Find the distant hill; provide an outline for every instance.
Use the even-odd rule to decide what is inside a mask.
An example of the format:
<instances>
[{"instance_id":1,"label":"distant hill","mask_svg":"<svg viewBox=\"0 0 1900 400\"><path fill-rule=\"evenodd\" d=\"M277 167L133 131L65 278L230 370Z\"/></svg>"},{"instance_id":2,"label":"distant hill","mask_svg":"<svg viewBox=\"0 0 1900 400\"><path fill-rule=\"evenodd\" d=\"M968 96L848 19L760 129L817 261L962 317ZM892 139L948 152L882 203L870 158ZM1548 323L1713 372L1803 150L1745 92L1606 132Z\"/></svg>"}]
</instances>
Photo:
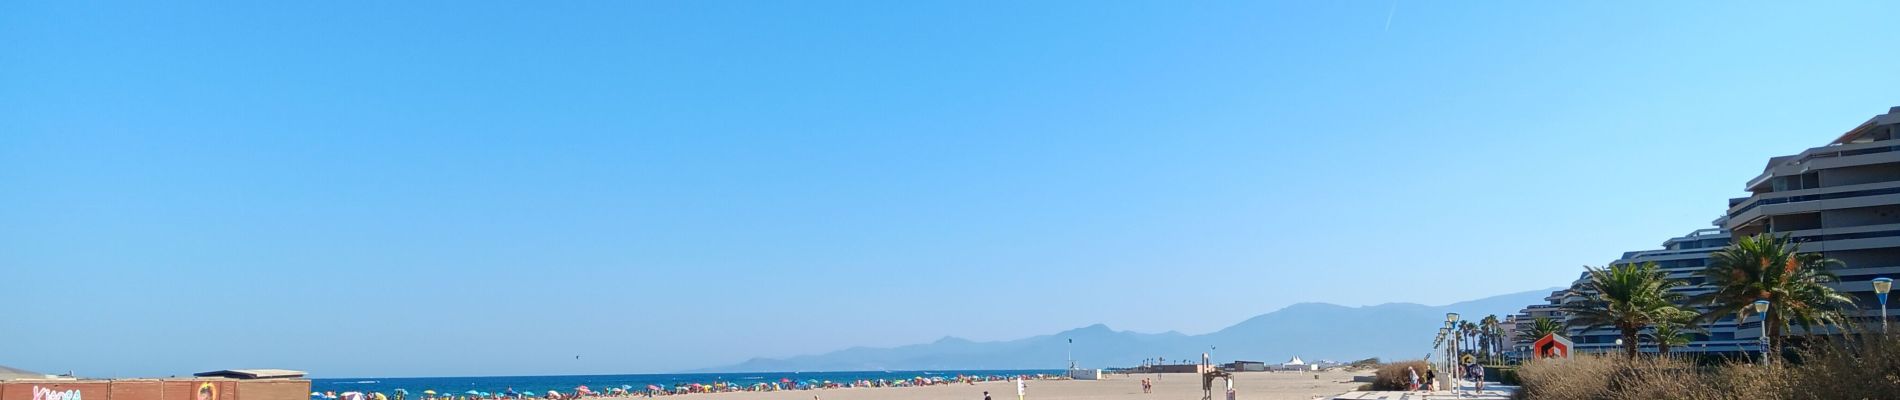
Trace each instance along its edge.
<instances>
[{"instance_id":1,"label":"distant hill","mask_svg":"<svg viewBox=\"0 0 1900 400\"><path fill-rule=\"evenodd\" d=\"M734 365L700 370L695 372L906 370L970 369L1063 369L1067 339L1075 339L1075 357L1084 368L1135 366L1145 359L1196 356L1210 345L1218 347L1216 358L1223 361L1237 359L1279 363L1296 355L1308 360L1326 359L1344 361L1375 357L1391 360L1423 357L1430 349L1430 340L1448 312L1457 312L1474 320L1492 314L1505 317L1530 304L1541 303L1554 288L1502 295L1441 306L1395 303L1361 307L1349 307L1323 303L1300 303L1248 319L1218 331L1201 335L1187 335L1176 332L1153 334L1120 331L1098 324L1051 334L1006 341L976 342L949 336L930 343L884 348L857 347L827 353L778 359L757 358Z\"/></svg>"}]
</instances>

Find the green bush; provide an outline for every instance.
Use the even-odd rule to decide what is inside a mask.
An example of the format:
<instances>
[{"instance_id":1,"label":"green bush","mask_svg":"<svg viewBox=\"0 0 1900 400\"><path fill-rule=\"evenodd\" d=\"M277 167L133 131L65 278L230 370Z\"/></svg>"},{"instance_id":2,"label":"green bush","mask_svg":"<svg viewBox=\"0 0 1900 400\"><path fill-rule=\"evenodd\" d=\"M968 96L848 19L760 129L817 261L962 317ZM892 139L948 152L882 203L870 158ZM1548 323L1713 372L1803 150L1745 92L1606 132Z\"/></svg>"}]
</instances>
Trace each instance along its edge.
<instances>
[{"instance_id":1,"label":"green bush","mask_svg":"<svg viewBox=\"0 0 1900 400\"><path fill-rule=\"evenodd\" d=\"M1518 376L1518 367L1514 366L1485 366L1486 372L1486 380L1495 381L1501 384L1508 385L1518 385L1522 383Z\"/></svg>"}]
</instances>

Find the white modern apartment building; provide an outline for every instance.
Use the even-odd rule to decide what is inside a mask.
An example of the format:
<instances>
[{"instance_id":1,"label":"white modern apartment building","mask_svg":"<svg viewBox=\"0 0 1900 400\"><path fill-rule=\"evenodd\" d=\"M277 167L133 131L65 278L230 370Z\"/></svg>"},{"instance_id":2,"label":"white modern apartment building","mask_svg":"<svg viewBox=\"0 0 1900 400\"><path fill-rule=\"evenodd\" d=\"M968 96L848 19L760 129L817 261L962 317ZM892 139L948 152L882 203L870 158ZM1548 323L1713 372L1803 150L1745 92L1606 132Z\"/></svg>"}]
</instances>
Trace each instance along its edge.
<instances>
[{"instance_id":1,"label":"white modern apartment building","mask_svg":"<svg viewBox=\"0 0 1900 400\"><path fill-rule=\"evenodd\" d=\"M1619 260L1611 261L1611 265L1655 262L1668 278L1686 281L1690 284L1672 289L1686 298L1713 290L1703 285L1705 279L1699 275L1709 262L1709 255L1728 245L1731 240L1730 234L1718 227L1694 231L1686 235L1665 240L1662 249L1625 252ZM1700 327L1705 331L1694 333L1692 343L1672 348L1672 353L1738 352L1753 348L1754 336L1737 336L1737 325L1731 316ZM1613 328L1604 327L1585 331L1580 323L1567 321L1570 326L1566 331L1580 352L1608 352L1621 350L1615 342L1621 334ZM1560 304L1584 300L1583 294L1590 293L1581 286L1587 278L1587 273L1581 273L1578 280L1572 283L1571 290L1561 295L1555 303ZM1644 352L1656 352L1654 343L1645 338L1639 347Z\"/></svg>"},{"instance_id":2,"label":"white modern apartment building","mask_svg":"<svg viewBox=\"0 0 1900 400\"><path fill-rule=\"evenodd\" d=\"M1865 320L1877 319L1879 309L1869 281L1878 277L1900 277L1900 139L1900 107L1892 107L1888 113L1875 116L1823 146L1808 149L1797 154L1771 158L1761 174L1745 184L1749 197L1729 199L1727 212L1712 223L1720 228L1703 229L1664 242L1663 249L1628 252L1612 264L1655 262L1672 278L1689 280L1690 286L1675 289L1689 297L1709 290L1698 272L1707 265L1709 255L1730 243L1733 238L1761 234L1786 235L1799 244L1799 251L1819 253L1842 262L1834 271L1843 281L1834 286L1853 295L1863 308L1855 314ZM1760 322L1750 319L1738 325L1733 317L1725 317L1707 326L1689 345L1671 352L1758 352L1755 342L1760 334ZM1566 318L1559 305L1583 299L1579 284L1588 276L1582 273L1569 290L1554 292L1545 304L1533 305L1518 313L1518 328L1526 331L1536 315ZM1574 325L1566 331L1581 351L1614 351L1619 334L1610 328L1585 331ZM1646 340L1641 349L1653 352L1656 348Z\"/></svg>"},{"instance_id":3,"label":"white modern apartment building","mask_svg":"<svg viewBox=\"0 0 1900 400\"><path fill-rule=\"evenodd\" d=\"M1759 234L1785 235L1798 244L1801 252L1815 252L1842 262L1834 271L1842 280L1835 288L1851 293L1862 306L1859 318L1878 319L1878 306L1869 281L1877 277L1900 277L1900 140L1896 140L1900 124L1900 107L1893 107L1889 112L1869 119L1824 146L1807 149L1796 154L1772 158L1759 176L1746 182L1747 197L1731 199L1722 225L1738 237ZM1758 323L1743 324L1743 335L1757 335Z\"/></svg>"}]
</instances>

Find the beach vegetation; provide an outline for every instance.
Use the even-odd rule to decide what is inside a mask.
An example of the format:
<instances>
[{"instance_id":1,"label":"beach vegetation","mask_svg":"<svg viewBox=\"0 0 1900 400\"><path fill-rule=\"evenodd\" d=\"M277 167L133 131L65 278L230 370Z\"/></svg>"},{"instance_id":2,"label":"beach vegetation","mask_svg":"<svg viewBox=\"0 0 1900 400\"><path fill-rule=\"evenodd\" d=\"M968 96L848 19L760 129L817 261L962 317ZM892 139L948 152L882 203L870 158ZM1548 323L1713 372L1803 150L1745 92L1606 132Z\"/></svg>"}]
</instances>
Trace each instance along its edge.
<instances>
[{"instance_id":1,"label":"beach vegetation","mask_svg":"<svg viewBox=\"0 0 1900 400\"><path fill-rule=\"evenodd\" d=\"M1564 329L1563 322L1547 317L1537 317L1532 322L1528 331L1522 332L1534 340L1550 334L1561 334Z\"/></svg>"},{"instance_id":2,"label":"beach vegetation","mask_svg":"<svg viewBox=\"0 0 1900 400\"><path fill-rule=\"evenodd\" d=\"M1374 374L1374 381L1362 388L1363 390L1382 391L1401 391L1409 389L1411 373L1415 371L1422 381L1431 365L1423 360L1406 360L1379 365Z\"/></svg>"},{"instance_id":3,"label":"beach vegetation","mask_svg":"<svg viewBox=\"0 0 1900 400\"><path fill-rule=\"evenodd\" d=\"M1520 389L1514 396L1519 399L1583 400L1606 399L1648 399L1733 400L1750 399L1790 400L1852 399L1892 399L1900 389L1900 336L1868 333L1819 337L1809 345L1793 351L1791 362L1763 364L1734 360L1699 366L1691 360L1677 357L1608 357L1597 354L1579 354L1567 359L1540 359L1528 361L1517 369Z\"/></svg>"},{"instance_id":4,"label":"beach vegetation","mask_svg":"<svg viewBox=\"0 0 1900 400\"><path fill-rule=\"evenodd\" d=\"M1841 263L1816 253L1800 253L1797 246L1785 236L1756 235L1736 239L1732 245L1711 254L1710 265L1700 273L1715 291L1695 296L1690 303L1707 306L1707 311L1701 316L1704 321L1752 311L1751 307L1757 300L1766 300L1770 303L1764 321L1771 349L1783 349L1783 335L1798 325L1808 335L1829 327L1842 328L1849 320L1844 310L1854 308L1852 298L1828 285L1840 281L1828 268Z\"/></svg>"},{"instance_id":5,"label":"beach vegetation","mask_svg":"<svg viewBox=\"0 0 1900 400\"><path fill-rule=\"evenodd\" d=\"M1682 310L1677 305L1683 296L1668 289L1686 284L1681 280L1668 279L1654 262L1638 263L1613 264L1603 268L1584 267L1588 273L1585 282L1573 290L1585 300L1564 304L1563 309L1570 317L1570 323L1580 325L1586 330L1607 327L1619 330L1627 356L1634 357L1639 353L1639 333L1656 322L1676 315Z\"/></svg>"}]
</instances>

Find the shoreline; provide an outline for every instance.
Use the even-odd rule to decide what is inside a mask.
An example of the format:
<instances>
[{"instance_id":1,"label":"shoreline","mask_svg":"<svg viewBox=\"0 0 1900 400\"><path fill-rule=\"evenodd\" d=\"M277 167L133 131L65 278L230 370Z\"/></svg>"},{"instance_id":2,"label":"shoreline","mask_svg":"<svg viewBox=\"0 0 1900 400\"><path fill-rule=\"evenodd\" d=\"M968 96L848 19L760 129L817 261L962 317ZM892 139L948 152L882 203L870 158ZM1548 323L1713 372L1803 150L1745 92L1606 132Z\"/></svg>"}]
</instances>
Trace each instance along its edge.
<instances>
[{"instance_id":1,"label":"shoreline","mask_svg":"<svg viewBox=\"0 0 1900 400\"><path fill-rule=\"evenodd\" d=\"M1104 374L1103 380L1033 380L1027 382L1026 400L1071 400L1094 399L1121 400L1149 400L1200 399L1203 393L1197 374L1168 373L1164 374ZM981 400L987 390L993 400L1015 400L1014 382L992 381L962 384L904 387L862 387L760 392L733 392L699 393L659 396L653 398L680 399L757 400L868 400L891 399L916 400ZM1234 374L1234 385L1238 399L1299 400L1323 399L1355 390L1363 383L1352 381L1353 376L1361 373L1342 371L1317 371L1313 372L1243 372ZM1144 377L1154 382L1153 393L1143 393L1139 383ZM1224 399L1224 382L1218 379L1214 381L1216 399Z\"/></svg>"}]
</instances>

